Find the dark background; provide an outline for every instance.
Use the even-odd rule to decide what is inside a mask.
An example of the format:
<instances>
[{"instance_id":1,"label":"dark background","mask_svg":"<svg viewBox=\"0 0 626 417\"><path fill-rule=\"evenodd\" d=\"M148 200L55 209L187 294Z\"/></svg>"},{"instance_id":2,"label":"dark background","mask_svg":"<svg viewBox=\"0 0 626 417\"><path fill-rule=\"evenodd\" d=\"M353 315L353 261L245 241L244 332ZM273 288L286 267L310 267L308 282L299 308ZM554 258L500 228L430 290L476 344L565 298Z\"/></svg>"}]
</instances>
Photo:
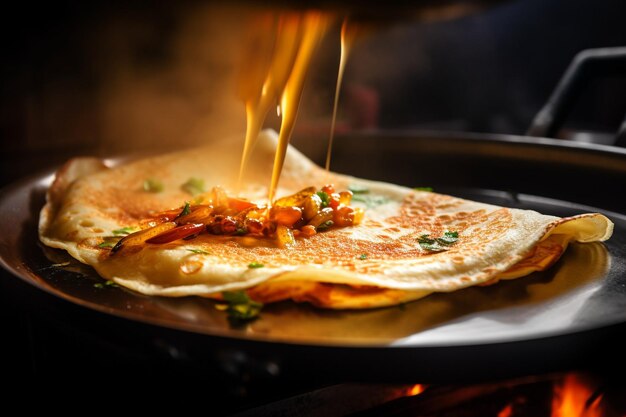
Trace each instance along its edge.
<instances>
[{"instance_id":1,"label":"dark background","mask_svg":"<svg viewBox=\"0 0 626 417\"><path fill-rule=\"evenodd\" d=\"M232 76L242 20L226 21L213 5L189 1L172 3L55 2L47 5L25 2L2 11L0 31L2 61L0 95L0 187L80 154L108 155L198 144L216 135L242 130L243 108L232 96ZM431 22L397 21L357 44L347 68L339 125L342 131L377 129L412 129L523 134L575 55L582 49L626 45L626 2L619 0L528 0L506 1L483 12L459 19ZM23 300L30 295L24 288L16 291L12 278L3 272L0 282L0 310L5 378L30 379L49 369L40 362L55 360L41 351L54 352L77 346L65 334L61 344L53 333L40 332L36 340L49 342L48 349L33 345L33 326L28 311L37 305ZM310 74L294 143L316 155L324 147L311 143L311 137L327 135L338 54L337 42L330 37L324 43ZM626 89L622 78L604 80L586 93L567 124L571 129L612 132L621 124L626 106ZM87 356L87 360L111 353L96 352ZM103 363L114 367L116 356ZM67 369L81 365L66 363Z\"/></svg>"}]
</instances>

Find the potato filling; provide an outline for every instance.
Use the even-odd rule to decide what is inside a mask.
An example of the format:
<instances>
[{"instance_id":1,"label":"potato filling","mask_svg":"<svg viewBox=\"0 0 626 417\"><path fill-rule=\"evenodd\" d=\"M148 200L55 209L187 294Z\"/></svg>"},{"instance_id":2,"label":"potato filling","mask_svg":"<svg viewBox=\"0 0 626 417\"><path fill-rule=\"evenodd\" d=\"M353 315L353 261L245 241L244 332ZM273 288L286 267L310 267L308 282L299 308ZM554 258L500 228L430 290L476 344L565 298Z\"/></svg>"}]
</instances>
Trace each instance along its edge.
<instances>
[{"instance_id":1,"label":"potato filling","mask_svg":"<svg viewBox=\"0 0 626 417\"><path fill-rule=\"evenodd\" d=\"M130 234L121 239L111 250L112 255L127 247L143 244L165 244L181 239L190 240L204 233L216 235L249 236L274 239L280 247L288 247L294 244L297 238L306 238L329 229L356 225L362 222L364 214L363 209L350 206L353 195L351 191L336 192L334 185L325 185L319 189L308 187L294 194L276 200L271 207L256 204L241 198L228 197L222 187L215 187L209 192L197 198L198 204L187 203L181 208L158 213L142 221L140 225L141 230Z\"/></svg>"}]
</instances>

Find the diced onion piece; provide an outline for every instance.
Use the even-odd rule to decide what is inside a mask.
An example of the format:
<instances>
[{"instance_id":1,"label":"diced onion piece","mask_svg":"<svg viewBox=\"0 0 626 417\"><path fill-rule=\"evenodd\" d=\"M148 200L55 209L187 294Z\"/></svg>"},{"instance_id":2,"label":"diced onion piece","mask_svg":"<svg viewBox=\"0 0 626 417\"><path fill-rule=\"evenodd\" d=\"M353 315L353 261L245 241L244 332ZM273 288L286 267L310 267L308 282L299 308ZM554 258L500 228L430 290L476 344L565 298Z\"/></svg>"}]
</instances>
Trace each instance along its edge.
<instances>
[{"instance_id":1,"label":"diced onion piece","mask_svg":"<svg viewBox=\"0 0 626 417\"><path fill-rule=\"evenodd\" d=\"M310 220L308 224L315 227L316 228L320 226L322 224L327 222L328 221L333 219L333 212L332 208L327 207L327 208L322 209L317 215Z\"/></svg>"},{"instance_id":2,"label":"diced onion piece","mask_svg":"<svg viewBox=\"0 0 626 417\"><path fill-rule=\"evenodd\" d=\"M304 203L307 197L315 193L315 187L309 187L304 189L293 195L281 198L275 201L273 205L275 207L301 207Z\"/></svg>"},{"instance_id":3,"label":"diced onion piece","mask_svg":"<svg viewBox=\"0 0 626 417\"><path fill-rule=\"evenodd\" d=\"M217 186L212 188L211 193L211 199L214 207L221 211L225 209L229 204L229 200L223 188L221 187Z\"/></svg>"},{"instance_id":4,"label":"diced onion piece","mask_svg":"<svg viewBox=\"0 0 626 417\"><path fill-rule=\"evenodd\" d=\"M302 216L302 210L298 207L273 207L270 212L270 216L272 220L281 225L288 226L293 226L296 222L300 220Z\"/></svg>"},{"instance_id":5,"label":"diced onion piece","mask_svg":"<svg viewBox=\"0 0 626 417\"><path fill-rule=\"evenodd\" d=\"M329 207L330 207L334 210L336 210L340 204L340 195L337 193L333 193L329 195Z\"/></svg>"},{"instance_id":6,"label":"diced onion piece","mask_svg":"<svg viewBox=\"0 0 626 417\"><path fill-rule=\"evenodd\" d=\"M238 198L228 198L228 204L229 208L236 210L238 212L255 207L255 204L247 200Z\"/></svg>"},{"instance_id":7,"label":"diced onion piece","mask_svg":"<svg viewBox=\"0 0 626 417\"><path fill-rule=\"evenodd\" d=\"M276 229L276 238L278 242L281 247L287 247L291 246L295 243L295 239L292 230L286 226L279 224Z\"/></svg>"},{"instance_id":8,"label":"diced onion piece","mask_svg":"<svg viewBox=\"0 0 626 417\"><path fill-rule=\"evenodd\" d=\"M343 191L339 193L339 203L346 206L350 204L352 199L353 193L350 191Z\"/></svg>"},{"instance_id":9,"label":"diced onion piece","mask_svg":"<svg viewBox=\"0 0 626 417\"><path fill-rule=\"evenodd\" d=\"M350 226L354 224L354 208L347 206L340 206L333 212L333 220L334 224L341 227Z\"/></svg>"},{"instance_id":10,"label":"diced onion piece","mask_svg":"<svg viewBox=\"0 0 626 417\"><path fill-rule=\"evenodd\" d=\"M247 229L250 233L259 234L261 234L263 230L263 223L256 219L250 218L245 220L245 224Z\"/></svg>"},{"instance_id":11,"label":"diced onion piece","mask_svg":"<svg viewBox=\"0 0 626 417\"><path fill-rule=\"evenodd\" d=\"M318 194L312 194L306 199L303 205L303 217L307 222L317 215L320 210L322 205L322 201Z\"/></svg>"},{"instance_id":12,"label":"diced onion piece","mask_svg":"<svg viewBox=\"0 0 626 417\"><path fill-rule=\"evenodd\" d=\"M169 230L173 229L177 226L175 222L165 222L144 230L130 234L121 239L112 249L110 253L114 254L125 248L140 245L144 243L148 240Z\"/></svg>"},{"instance_id":13,"label":"diced onion piece","mask_svg":"<svg viewBox=\"0 0 626 417\"><path fill-rule=\"evenodd\" d=\"M305 237L309 237L314 235L317 233L315 227L311 225L305 225L300 231L300 235L304 236Z\"/></svg>"},{"instance_id":14,"label":"diced onion piece","mask_svg":"<svg viewBox=\"0 0 626 417\"><path fill-rule=\"evenodd\" d=\"M163 232L146 240L146 243L158 244L162 244L172 242L176 240L182 239L199 233L205 229L205 225L203 223L195 224L191 223L189 224L185 224Z\"/></svg>"},{"instance_id":15,"label":"diced onion piece","mask_svg":"<svg viewBox=\"0 0 626 417\"><path fill-rule=\"evenodd\" d=\"M354 217L352 226L353 225L357 225L361 223L364 217L364 211L362 208L358 207L356 208L354 208Z\"/></svg>"}]
</instances>

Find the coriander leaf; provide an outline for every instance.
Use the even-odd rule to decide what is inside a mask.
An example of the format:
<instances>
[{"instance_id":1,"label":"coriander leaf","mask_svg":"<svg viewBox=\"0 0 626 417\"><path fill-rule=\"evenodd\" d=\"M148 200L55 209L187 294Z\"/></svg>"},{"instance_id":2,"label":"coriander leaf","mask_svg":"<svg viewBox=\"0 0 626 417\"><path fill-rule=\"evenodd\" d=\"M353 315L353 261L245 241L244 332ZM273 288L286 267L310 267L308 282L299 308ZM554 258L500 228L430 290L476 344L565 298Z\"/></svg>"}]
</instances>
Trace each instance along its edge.
<instances>
[{"instance_id":1,"label":"coriander leaf","mask_svg":"<svg viewBox=\"0 0 626 417\"><path fill-rule=\"evenodd\" d=\"M451 246L458 241L458 232L452 231L446 231L442 237L430 238L430 235L428 234L421 235L418 239L419 244L422 249L433 252L439 252L448 250L450 245Z\"/></svg>"},{"instance_id":2,"label":"coriander leaf","mask_svg":"<svg viewBox=\"0 0 626 417\"><path fill-rule=\"evenodd\" d=\"M255 261L248 264L248 268L253 269L255 269L264 267L264 264L262 264L258 262Z\"/></svg>"},{"instance_id":3,"label":"coriander leaf","mask_svg":"<svg viewBox=\"0 0 626 417\"><path fill-rule=\"evenodd\" d=\"M332 220L331 220L329 220L317 226L316 230L318 231L322 231L326 230L335 224L334 223Z\"/></svg>"},{"instance_id":4,"label":"coriander leaf","mask_svg":"<svg viewBox=\"0 0 626 417\"><path fill-rule=\"evenodd\" d=\"M189 202L185 202L185 204L182 210L176 218L178 218L182 216L187 215L191 213L190 204Z\"/></svg>"},{"instance_id":5,"label":"coriander leaf","mask_svg":"<svg viewBox=\"0 0 626 417\"><path fill-rule=\"evenodd\" d=\"M449 246L457 242L458 240L458 232L454 232L446 231L443 237L437 238L437 242L441 244Z\"/></svg>"},{"instance_id":6,"label":"coriander leaf","mask_svg":"<svg viewBox=\"0 0 626 417\"><path fill-rule=\"evenodd\" d=\"M325 208L329 206L330 202L330 198L328 194L326 192L322 191L315 192L320 198L322 202L321 207L321 208Z\"/></svg>"},{"instance_id":7,"label":"coriander leaf","mask_svg":"<svg viewBox=\"0 0 626 417\"><path fill-rule=\"evenodd\" d=\"M362 185L354 184L348 186L348 190L352 192L354 194L367 194L371 191L368 188Z\"/></svg>"},{"instance_id":8,"label":"coriander leaf","mask_svg":"<svg viewBox=\"0 0 626 417\"><path fill-rule=\"evenodd\" d=\"M158 193L163 191L164 187L163 183L159 180L153 178L149 178L143 181L143 190L147 192Z\"/></svg>"},{"instance_id":9,"label":"coriander leaf","mask_svg":"<svg viewBox=\"0 0 626 417\"><path fill-rule=\"evenodd\" d=\"M123 227L119 229L117 229L112 231L113 235L117 236L130 234L131 233L137 230L133 227Z\"/></svg>"},{"instance_id":10,"label":"coriander leaf","mask_svg":"<svg viewBox=\"0 0 626 417\"><path fill-rule=\"evenodd\" d=\"M232 325L238 325L251 320L257 319L263 306L263 304L250 299L244 291L226 291L222 293L222 297L228 304L227 308L225 309L228 314L228 318Z\"/></svg>"},{"instance_id":11,"label":"coriander leaf","mask_svg":"<svg viewBox=\"0 0 626 417\"><path fill-rule=\"evenodd\" d=\"M205 185L204 180L192 177L191 176L181 187L184 191L194 196L201 194L205 192Z\"/></svg>"},{"instance_id":12,"label":"coriander leaf","mask_svg":"<svg viewBox=\"0 0 626 417\"><path fill-rule=\"evenodd\" d=\"M431 187L414 187L413 190L417 191L421 191L432 192L433 190L433 188Z\"/></svg>"},{"instance_id":13,"label":"coriander leaf","mask_svg":"<svg viewBox=\"0 0 626 417\"><path fill-rule=\"evenodd\" d=\"M203 250L197 249L186 249L189 251L195 254L199 254L208 255L209 253Z\"/></svg>"},{"instance_id":14,"label":"coriander leaf","mask_svg":"<svg viewBox=\"0 0 626 417\"><path fill-rule=\"evenodd\" d=\"M362 194L356 194L352 196L352 201L365 203L368 208L379 206L385 204L389 202L389 199L383 196L378 195Z\"/></svg>"},{"instance_id":15,"label":"coriander leaf","mask_svg":"<svg viewBox=\"0 0 626 417\"><path fill-rule=\"evenodd\" d=\"M368 256L367 254L361 254L360 256L359 254L359 259L362 260L366 260Z\"/></svg>"},{"instance_id":16,"label":"coriander leaf","mask_svg":"<svg viewBox=\"0 0 626 417\"><path fill-rule=\"evenodd\" d=\"M106 280L108 281L96 283L93 285L94 287L100 289L107 288L114 288L119 287L115 282L111 280Z\"/></svg>"},{"instance_id":17,"label":"coriander leaf","mask_svg":"<svg viewBox=\"0 0 626 417\"><path fill-rule=\"evenodd\" d=\"M106 240L97 245L98 248L109 248L107 249L113 248L116 244L118 242L110 240Z\"/></svg>"}]
</instances>

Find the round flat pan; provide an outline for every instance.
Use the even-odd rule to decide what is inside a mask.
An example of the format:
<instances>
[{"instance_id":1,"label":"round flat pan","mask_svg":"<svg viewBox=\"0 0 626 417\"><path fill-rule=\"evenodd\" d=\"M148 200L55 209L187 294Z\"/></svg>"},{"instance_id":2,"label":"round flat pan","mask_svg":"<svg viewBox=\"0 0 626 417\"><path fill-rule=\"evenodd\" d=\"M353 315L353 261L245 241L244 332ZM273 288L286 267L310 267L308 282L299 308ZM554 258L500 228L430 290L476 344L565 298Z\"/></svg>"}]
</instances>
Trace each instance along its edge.
<instances>
[{"instance_id":1,"label":"round flat pan","mask_svg":"<svg viewBox=\"0 0 626 417\"><path fill-rule=\"evenodd\" d=\"M242 328L233 328L212 301L195 297L181 298L147 297L119 288L95 285L102 282L91 268L78 264L62 251L46 248L37 239L38 213L44 202L46 189L52 178L51 172L27 179L4 190L0 198L0 256L3 266L28 285L48 293L43 299L63 298L62 308L74 309L62 317L70 322L73 315L89 312L100 320L117 323L127 333L159 335L160 343L184 351L195 360L237 350L246 358L267 358L285 374L306 372L355 379L381 379L444 380L541 372L579 364L602 350L604 359L619 351L619 334L626 326L626 202L622 200L626 189L626 154L624 150L543 139L512 137L421 135L387 133L339 137L334 153L333 170L367 178L390 181L410 186L433 186L435 191L504 206L531 209L560 217L586 212L603 212L615 222L615 234L606 244L573 244L559 262L548 271L488 287L475 287L447 294L438 294L398 307L361 311L326 311L288 302L266 306L260 319Z\"/></svg>"}]
</instances>

